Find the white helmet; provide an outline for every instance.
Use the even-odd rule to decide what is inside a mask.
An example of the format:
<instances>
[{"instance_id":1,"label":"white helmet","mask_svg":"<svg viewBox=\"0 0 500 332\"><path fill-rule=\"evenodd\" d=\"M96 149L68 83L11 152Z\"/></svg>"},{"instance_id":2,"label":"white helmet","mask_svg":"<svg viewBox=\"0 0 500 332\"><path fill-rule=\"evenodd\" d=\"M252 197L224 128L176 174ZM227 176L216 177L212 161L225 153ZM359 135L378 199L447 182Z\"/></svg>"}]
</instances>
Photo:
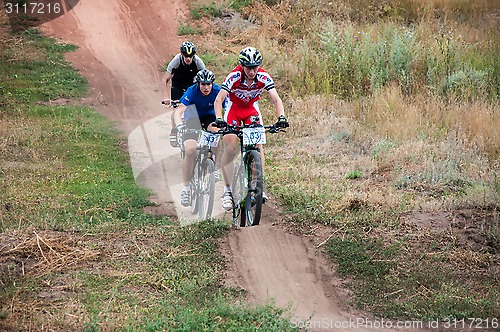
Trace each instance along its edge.
<instances>
[{"instance_id":1,"label":"white helmet","mask_svg":"<svg viewBox=\"0 0 500 332\"><path fill-rule=\"evenodd\" d=\"M246 47L239 53L238 60L240 64L246 67L251 67L260 66L262 63L262 58L263 60L261 53L256 49L252 47Z\"/></svg>"}]
</instances>

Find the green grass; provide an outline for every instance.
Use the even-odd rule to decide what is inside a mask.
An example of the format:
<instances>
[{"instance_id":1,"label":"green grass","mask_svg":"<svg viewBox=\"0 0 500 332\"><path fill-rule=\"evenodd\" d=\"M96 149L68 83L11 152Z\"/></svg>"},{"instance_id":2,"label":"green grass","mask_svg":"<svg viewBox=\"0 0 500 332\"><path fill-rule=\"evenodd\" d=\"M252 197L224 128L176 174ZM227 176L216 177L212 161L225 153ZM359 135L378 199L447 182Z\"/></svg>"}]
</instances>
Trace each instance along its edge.
<instances>
[{"instance_id":1,"label":"green grass","mask_svg":"<svg viewBox=\"0 0 500 332\"><path fill-rule=\"evenodd\" d=\"M357 97L372 93L389 84L397 84L406 95L425 87L439 96L452 99L473 100L479 96L493 98L498 97L498 88L495 76L495 64L488 59L497 51L494 47L482 48L474 44L466 43L451 31L445 32L431 40L414 27L397 27L391 24L382 25L382 31L367 27L363 30L356 30L354 26L350 26L339 32L336 26L331 22L320 35L325 52L319 49L317 54L325 54L335 74L329 80L334 88L333 92L346 98Z\"/></svg>"},{"instance_id":2,"label":"green grass","mask_svg":"<svg viewBox=\"0 0 500 332\"><path fill-rule=\"evenodd\" d=\"M270 303L258 306L244 304L243 292L221 285L225 263L218 250L220 238L227 235L230 229L228 223L212 220L182 228L167 217L144 213L144 207L154 205L148 199L150 191L137 185L133 177L122 139L108 121L92 109L79 105L73 98L85 95L88 88L84 79L64 61L63 52L74 50L73 46L59 44L31 29L25 32L10 34L0 30L5 47L1 49L0 75L2 112L0 120L0 236L2 243L0 255L0 329L25 330L39 325L51 330L122 331L153 331L176 330L291 331L287 311ZM59 98L69 99L65 106L57 106L48 101Z\"/></svg>"},{"instance_id":3,"label":"green grass","mask_svg":"<svg viewBox=\"0 0 500 332\"><path fill-rule=\"evenodd\" d=\"M2 200L8 203L2 207L1 229L5 230L33 225L60 230L81 230L100 224L130 221L141 223L141 218L135 218L142 207L152 204L147 201L148 191L135 185L125 154L119 147L116 134L110 129L111 125L93 110L84 107L66 106L30 106L19 117L3 119L8 127L21 124L32 126L19 131L10 131L3 133L2 137L9 143L2 152L5 175L0 182L9 189L2 193ZM39 226L30 218L38 216Z\"/></svg>"},{"instance_id":4,"label":"green grass","mask_svg":"<svg viewBox=\"0 0 500 332\"><path fill-rule=\"evenodd\" d=\"M213 1L209 4L200 5L196 4L191 7L190 10L191 16L196 20L200 19L202 17L210 17L214 18L219 17L222 15L222 8Z\"/></svg>"},{"instance_id":5,"label":"green grass","mask_svg":"<svg viewBox=\"0 0 500 332\"><path fill-rule=\"evenodd\" d=\"M195 27L191 24L183 24L181 23L178 28L178 30L177 34L180 36L187 35L191 35L200 34L201 32L201 30Z\"/></svg>"},{"instance_id":6,"label":"green grass","mask_svg":"<svg viewBox=\"0 0 500 332\"><path fill-rule=\"evenodd\" d=\"M9 106L14 100L29 103L38 100L45 101L62 97L68 98L81 96L85 93L87 88L85 78L78 74L76 70L64 63L62 54L76 49L74 45L61 44L48 41L35 29L27 29L16 35L6 42L7 46L1 53L2 61L2 82L0 86L0 104Z\"/></svg>"},{"instance_id":7,"label":"green grass","mask_svg":"<svg viewBox=\"0 0 500 332\"><path fill-rule=\"evenodd\" d=\"M360 178L364 175L363 174L360 170L353 170L355 171L351 171L347 174L346 178L349 179L355 179Z\"/></svg>"},{"instance_id":8,"label":"green grass","mask_svg":"<svg viewBox=\"0 0 500 332\"><path fill-rule=\"evenodd\" d=\"M237 11L239 11L243 9L243 8L248 6L254 1L252 0L236 0L231 2L231 8Z\"/></svg>"}]
</instances>

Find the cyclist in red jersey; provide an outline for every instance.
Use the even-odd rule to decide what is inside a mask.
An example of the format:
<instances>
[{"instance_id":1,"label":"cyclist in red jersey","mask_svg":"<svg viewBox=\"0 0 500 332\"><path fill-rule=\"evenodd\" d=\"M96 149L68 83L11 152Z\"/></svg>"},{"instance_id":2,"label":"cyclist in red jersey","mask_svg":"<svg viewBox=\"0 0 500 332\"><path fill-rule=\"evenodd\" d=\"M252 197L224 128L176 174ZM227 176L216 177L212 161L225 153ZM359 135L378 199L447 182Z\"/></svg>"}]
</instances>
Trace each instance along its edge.
<instances>
[{"instance_id":1,"label":"cyclist in red jersey","mask_svg":"<svg viewBox=\"0 0 500 332\"><path fill-rule=\"evenodd\" d=\"M283 103L275 87L274 82L270 75L260 66L262 63L262 56L260 52L252 47L246 47L240 52L238 57L239 65L233 69L222 84L214 105L215 112L217 117L216 126L223 127L227 124L234 125L251 124L250 116L258 116L260 120L259 123L262 124L262 119L258 103L260 96L264 90L268 91L271 101L273 102L278 119L277 126L284 128L288 127L288 123L285 116ZM234 134L224 135L223 141L224 143L224 151L222 157L222 172L225 185L224 192L222 196L222 205L225 210L231 210L234 204L232 196L230 184L233 176L233 169L230 165L239 149L238 137ZM263 168L264 166L264 156L262 144L259 146ZM222 107L224 100L227 100L226 111L222 119L223 106ZM263 199L265 203L267 196L263 191Z\"/></svg>"}]
</instances>

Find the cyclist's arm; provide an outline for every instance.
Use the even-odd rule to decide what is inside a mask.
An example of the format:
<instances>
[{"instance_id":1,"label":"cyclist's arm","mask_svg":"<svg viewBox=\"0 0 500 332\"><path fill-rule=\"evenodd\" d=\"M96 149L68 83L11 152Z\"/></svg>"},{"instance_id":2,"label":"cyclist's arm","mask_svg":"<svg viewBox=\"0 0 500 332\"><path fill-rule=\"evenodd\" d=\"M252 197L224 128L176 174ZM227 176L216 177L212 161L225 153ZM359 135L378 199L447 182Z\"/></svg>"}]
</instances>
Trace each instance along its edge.
<instances>
[{"instance_id":1,"label":"cyclist's arm","mask_svg":"<svg viewBox=\"0 0 500 332\"><path fill-rule=\"evenodd\" d=\"M284 116L284 108L283 103L276 89L275 88L271 88L273 89L268 90L270 97L274 105L276 113L277 118L278 117L282 115Z\"/></svg>"},{"instance_id":2,"label":"cyclist's arm","mask_svg":"<svg viewBox=\"0 0 500 332\"><path fill-rule=\"evenodd\" d=\"M216 118L223 118L223 103L225 99L228 95L228 91L223 89L221 89L218 94L216 98L214 103L214 107Z\"/></svg>"},{"instance_id":3,"label":"cyclist's arm","mask_svg":"<svg viewBox=\"0 0 500 332\"><path fill-rule=\"evenodd\" d=\"M182 55L180 53L174 56L174 57L169 63L165 71L165 74L162 80L162 84L161 84L164 100L172 101L171 100L171 90L168 86L168 83L172 80L175 70L179 67L181 63L181 59Z\"/></svg>"},{"instance_id":4,"label":"cyclist's arm","mask_svg":"<svg viewBox=\"0 0 500 332\"><path fill-rule=\"evenodd\" d=\"M175 126L182 124L182 115L185 111L187 107L187 106L181 103L177 104L179 105L176 109L174 115L174 122Z\"/></svg>"},{"instance_id":5,"label":"cyclist's arm","mask_svg":"<svg viewBox=\"0 0 500 332\"><path fill-rule=\"evenodd\" d=\"M167 71L166 72L162 80L162 84L161 84L164 100L169 100L170 102L171 96L171 90L168 85L169 81L171 81L173 75Z\"/></svg>"}]
</instances>

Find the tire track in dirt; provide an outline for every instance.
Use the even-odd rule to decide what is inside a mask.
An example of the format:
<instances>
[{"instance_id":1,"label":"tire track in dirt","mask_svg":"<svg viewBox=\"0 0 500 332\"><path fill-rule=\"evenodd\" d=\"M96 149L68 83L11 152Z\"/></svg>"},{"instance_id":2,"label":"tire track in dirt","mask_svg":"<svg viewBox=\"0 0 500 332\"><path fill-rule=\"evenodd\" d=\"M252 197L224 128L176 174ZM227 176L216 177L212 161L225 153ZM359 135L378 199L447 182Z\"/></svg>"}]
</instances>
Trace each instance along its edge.
<instances>
[{"instance_id":1,"label":"tire track in dirt","mask_svg":"<svg viewBox=\"0 0 500 332\"><path fill-rule=\"evenodd\" d=\"M116 123L117 128L128 137L132 166L139 182L157 193L156 201L164 207L163 213L173 213L171 196L178 197L179 192L172 188L180 185L178 151L168 147L169 115L158 103L161 99L159 66L165 63L169 54L175 54L182 39L176 36L178 18L182 19L186 7L182 0L165 1L159 0L142 1L128 0L81 0L72 11L42 26L46 33L63 39L80 47L76 52L67 54L67 58L88 78L91 88L90 104L105 116ZM250 300L263 304L268 297L275 298L278 305L285 306L290 302L295 312L294 317L300 320L310 318L316 321L324 319L342 321L361 316L349 310L345 304L340 285L328 263L315 249L302 238L272 224L278 212L267 207L261 226L233 231L223 245L229 261L228 284L246 289Z\"/></svg>"}]
</instances>

